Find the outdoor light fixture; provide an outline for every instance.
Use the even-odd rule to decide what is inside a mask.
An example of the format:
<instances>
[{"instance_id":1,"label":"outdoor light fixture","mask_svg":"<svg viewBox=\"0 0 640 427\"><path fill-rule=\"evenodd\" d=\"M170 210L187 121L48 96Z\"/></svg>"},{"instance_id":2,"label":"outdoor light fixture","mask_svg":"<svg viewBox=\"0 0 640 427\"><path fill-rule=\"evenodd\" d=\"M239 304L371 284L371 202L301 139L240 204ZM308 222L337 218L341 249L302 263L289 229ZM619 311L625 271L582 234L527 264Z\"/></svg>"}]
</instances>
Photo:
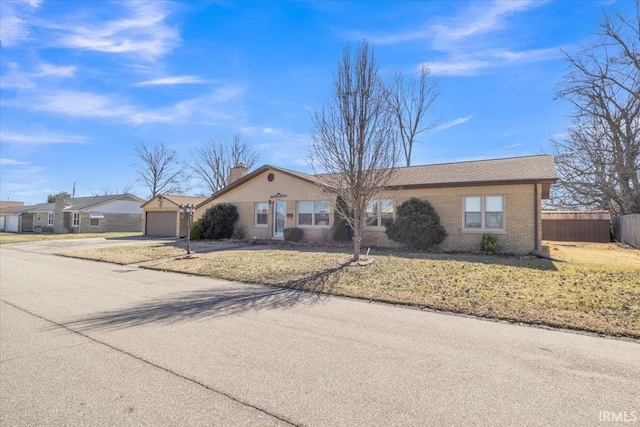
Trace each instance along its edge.
<instances>
[{"instance_id":1,"label":"outdoor light fixture","mask_svg":"<svg viewBox=\"0 0 640 427\"><path fill-rule=\"evenodd\" d=\"M189 204L184 205L180 204L179 206L179 210L181 218L187 218L187 235L186 239L187 245L187 254L190 254L190 231L192 219L195 212L195 207L193 204L189 205Z\"/></svg>"}]
</instances>

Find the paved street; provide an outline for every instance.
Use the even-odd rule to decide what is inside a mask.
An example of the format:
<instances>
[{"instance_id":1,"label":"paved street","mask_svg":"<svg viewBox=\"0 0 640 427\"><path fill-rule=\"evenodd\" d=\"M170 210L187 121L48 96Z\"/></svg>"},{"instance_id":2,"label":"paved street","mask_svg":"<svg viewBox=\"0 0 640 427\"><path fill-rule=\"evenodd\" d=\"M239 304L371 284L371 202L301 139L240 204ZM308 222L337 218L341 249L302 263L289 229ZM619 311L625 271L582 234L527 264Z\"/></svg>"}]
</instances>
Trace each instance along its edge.
<instances>
[{"instance_id":1,"label":"paved street","mask_svg":"<svg viewBox=\"0 0 640 427\"><path fill-rule=\"evenodd\" d=\"M601 411L635 412L640 419L640 343L508 324L347 299L315 295L284 289L249 285L54 256L37 245L1 245L0 250L0 417L1 425L312 425L599 425Z\"/></svg>"}]
</instances>

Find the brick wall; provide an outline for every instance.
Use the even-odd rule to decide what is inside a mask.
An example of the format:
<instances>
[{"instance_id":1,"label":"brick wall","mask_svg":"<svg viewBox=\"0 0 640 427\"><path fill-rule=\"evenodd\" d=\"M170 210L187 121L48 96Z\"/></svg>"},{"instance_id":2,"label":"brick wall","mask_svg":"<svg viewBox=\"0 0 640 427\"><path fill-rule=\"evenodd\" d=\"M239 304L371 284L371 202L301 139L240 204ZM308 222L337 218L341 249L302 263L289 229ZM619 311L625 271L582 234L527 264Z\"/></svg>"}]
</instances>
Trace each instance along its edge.
<instances>
[{"instance_id":1,"label":"brick wall","mask_svg":"<svg viewBox=\"0 0 640 427\"><path fill-rule=\"evenodd\" d=\"M104 214L104 218L99 219L99 226L90 226L90 213L81 213L81 225L80 232L84 233L107 232L142 232L142 214L122 214L108 213Z\"/></svg>"},{"instance_id":2,"label":"brick wall","mask_svg":"<svg viewBox=\"0 0 640 427\"><path fill-rule=\"evenodd\" d=\"M482 234L487 233L497 235L500 252L518 253L522 254L531 252L535 250L534 237L534 188L532 183L528 185L469 187L397 191L395 194L387 193L382 196L394 199L396 207L406 200L412 197L429 200L440 216L442 224L448 233L445 240L440 246L441 250L454 251L479 251ZM463 205L465 196L483 196L486 195L504 195L504 219L505 231L469 230L463 230ZM365 229L362 240L362 246L396 246L395 242L389 240L386 236L384 229ZM539 228L541 226L540 214L538 215ZM540 210L540 200L536 208Z\"/></svg>"}]
</instances>

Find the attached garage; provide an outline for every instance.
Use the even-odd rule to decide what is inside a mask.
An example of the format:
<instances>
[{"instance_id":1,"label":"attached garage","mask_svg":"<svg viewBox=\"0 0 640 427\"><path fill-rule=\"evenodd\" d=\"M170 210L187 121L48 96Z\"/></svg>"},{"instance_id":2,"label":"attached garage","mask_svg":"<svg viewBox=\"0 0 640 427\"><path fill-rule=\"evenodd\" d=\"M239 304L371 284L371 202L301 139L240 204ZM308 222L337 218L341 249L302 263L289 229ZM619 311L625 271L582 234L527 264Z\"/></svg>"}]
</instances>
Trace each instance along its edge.
<instances>
[{"instance_id":1,"label":"attached garage","mask_svg":"<svg viewBox=\"0 0 640 427\"><path fill-rule=\"evenodd\" d=\"M176 231L177 211L165 211L161 212L146 212L146 227L145 234L156 236L176 236Z\"/></svg>"},{"instance_id":2,"label":"attached garage","mask_svg":"<svg viewBox=\"0 0 640 427\"><path fill-rule=\"evenodd\" d=\"M179 209L180 205L197 205L206 199L205 198L170 195L159 195L146 202L142 205L145 224L145 234L154 236L177 237L184 237L187 233L187 219L180 216Z\"/></svg>"},{"instance_id":3,"label":"attached garage","mask_svg":"<svg viewBox=\"0 0 640 427\"><path fill-rule=\"evenodd\" d=\"M6 215L5 218L4 230L7 232L18 232L19 230L19 219L20 217L16 215Z\"/></svg>"}]
</instances>

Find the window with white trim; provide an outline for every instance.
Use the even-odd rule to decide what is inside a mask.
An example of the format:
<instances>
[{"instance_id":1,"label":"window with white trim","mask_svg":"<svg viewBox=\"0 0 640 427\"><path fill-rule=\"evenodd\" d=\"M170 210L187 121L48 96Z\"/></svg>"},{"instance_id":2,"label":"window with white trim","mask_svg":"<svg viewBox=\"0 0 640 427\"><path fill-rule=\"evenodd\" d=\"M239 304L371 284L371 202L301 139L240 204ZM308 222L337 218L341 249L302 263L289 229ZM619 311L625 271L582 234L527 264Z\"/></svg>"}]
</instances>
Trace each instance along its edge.
<instances>
[{"instance_id":1,"label":"window with white trim","mask_svg":"<svg viewBox=\"0 0 640 427\"><path fill-rule=\"evenodd\" d=\"M297 204L297 222L298 226L315 226L328 227L330 218L330 202L326 201L299 201Z\"/></svg>"},{"instance_id":2,"label":"window with white trim","mask_svg":"<svg viewBox=\"0 0 640 427\"><path fill-rule=\"evenodd\" d=\"M76 213L78 212L74 213L73 212L72 222L72 226L75 227L79 227L80 225L80 213Z\"/></svg>"},{"instance_id":3,"label":"window with white trim","mask_svg":"<svg viewBox=\"0 0 640 427\"><path fill-rule=\"evenodd\" d=\"M98 218L90 218L90 226L93 227L98 227L100 224L100 219Z\"/></svg>"},{"instance_id":4,"label":"window with white trim","mask_svg":"<svg viewBox=\"0 0 640 427\"><path fill-rule=\"evenodd\" d=\"M469 196L464 198L464 229L475 229L482 230L487 229L504 230L504 196Z\"/></svg>"},{"instance_id":5,"label":"window with white trim","mask_svg":"<svg viewBox=\"0 0 640 427\"><path fill-rule=\"evenodd\" d=\"M40 213L38 213L36 217L36 221L40 222L39 221L41 220Z\"/></svg>"},{"instance_id":6,"label":"window with white trim","mask_svg":"<svg viewBox=\"0 0 640 427\"><path fill-rule=\"evenodd\" d=\"M47 218L47 225L49 226L53 226L54 214L50 212L49 211Z\"/></svg>"},{"instance_id":7,"label":"window with white trim","mask_svg":"<svg viewBox=\"0 0 640 427\"><path fill-rule=\"evenodd\" d=\"M265 202L255 203L255 214L256 212L255 221L255 226L264 226L268 225L268 216L269 204Z\"/></svg>"},{"instance_id":8,"label":"window with white trim","mask_svg":"<svg viewBox=\"0 0 640 427\"><path fill-rule=\"evenodd\" d=\"M386 226L389 222L393 220L394 208L393 199L372 199L367 205L365 216L365 225L371 227L381 227Z\"/></svg>"}]
</instances>

